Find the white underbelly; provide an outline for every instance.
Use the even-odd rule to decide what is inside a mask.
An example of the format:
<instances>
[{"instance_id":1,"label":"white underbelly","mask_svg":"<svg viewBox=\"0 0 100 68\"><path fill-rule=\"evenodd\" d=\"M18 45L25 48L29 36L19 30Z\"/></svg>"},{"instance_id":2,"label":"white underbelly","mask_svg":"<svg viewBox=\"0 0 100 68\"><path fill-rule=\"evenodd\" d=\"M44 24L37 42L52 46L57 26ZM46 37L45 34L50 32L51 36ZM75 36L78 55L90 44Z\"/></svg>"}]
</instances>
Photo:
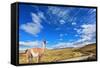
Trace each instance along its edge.
<instances>
[{"instance_id":1,"label":"white underbelly","mask_svg":"<svg viewBox=\"0 0 100 68\"><path fill-rule=\"evenodd\" d=\"M40 54L38 53L34 53L31 49L31 53L33 57L36 57Z\"/></svg>"}]
</instances>

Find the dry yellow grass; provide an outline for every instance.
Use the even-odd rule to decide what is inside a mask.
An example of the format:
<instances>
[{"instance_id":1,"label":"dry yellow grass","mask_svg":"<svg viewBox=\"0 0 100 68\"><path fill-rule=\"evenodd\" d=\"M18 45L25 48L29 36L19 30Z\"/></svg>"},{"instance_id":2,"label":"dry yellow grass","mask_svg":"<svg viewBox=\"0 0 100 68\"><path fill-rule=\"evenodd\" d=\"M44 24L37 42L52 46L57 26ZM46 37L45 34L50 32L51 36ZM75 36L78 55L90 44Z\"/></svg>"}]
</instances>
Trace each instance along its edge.
<instances>
[{"instance_id":1,"label":"dry yellow grass","mask_svg":"<svg viewBox=\"0 0 100 68\"><path fill-rule=\"evenodd\" d=\"M68 48L62 49L58 49L54 50L56 49L50 50L46 50L40 61L41 63L46 62L56 62L62 60L64 60L72 58L79 57L90 54L91 53L97 54L96 53L96 47L94 43L93 45L89 45L78 49L76 48ZM28 62L27 56L24 54L19 54L19 63L22 64L27 64ZM32 63L36 63L36 58L33 58L32 62L33 61Z\"/></svg>"}]
</instances>

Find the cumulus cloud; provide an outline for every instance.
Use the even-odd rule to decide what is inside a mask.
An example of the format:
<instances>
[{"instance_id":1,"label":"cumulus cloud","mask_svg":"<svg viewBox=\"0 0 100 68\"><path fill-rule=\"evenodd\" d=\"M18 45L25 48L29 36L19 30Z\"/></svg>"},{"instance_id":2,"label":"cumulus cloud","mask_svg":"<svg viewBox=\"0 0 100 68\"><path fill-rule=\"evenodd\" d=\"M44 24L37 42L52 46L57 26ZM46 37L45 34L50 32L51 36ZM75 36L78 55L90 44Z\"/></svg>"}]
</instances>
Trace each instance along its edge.
<instances>
[{"instance_id":1,"label":"cumulus cloud","mask_svg":"<svg viewBox=\"0 0 100 68\"><path fill-rule=\"evenodd\" d=\"M51 7L53 6L48 6L48 10L53 14L58 15L56 16L62 17L66 16L69 12L69 8L68 10L61 7L53 7L55 6Z\"/></svg>"},{"instance_id":2,"label":"cumulus cloud","mask_svg":"<svg viewBox=\"0 0 100 68\"><path fill-rule=\"evenodd\" d=\"M82 26L81 24L81 29L78 29L74 28L74 31L75 29L78 34L74 35L80 37L78 40L70 42L71 43L67 42L69 43L65 42L60 42L56 44L55 45L53 48L60 48L73 47L82 47L89 44L95 43L95 36L96 32L95 34L96 30L96 25L94 24L83 24ZM63 36L62 33L61 36ZM79 34L81 35L78 35Z\"/></svg>"},{"instance_id":3,"label":"cumulus cloud","mask_svg":"<svg viewBox=\"0 0 100 68\"><path fill-rule=\"evenodd\" d=\"M25 23L27 24L22 24L20 28L26 32L35 36L37 36L37 35L41 30L43 28L42 25L34 23Z\"/></svg>"},{"instance_id":4,"label":"cumulus cloud","mask_svg":"<svg viewBox=\"0 0 100 68\"><path fill-rule=\"evenodd\" d=\"M61 38L58 39L61 41L63 41L63 39Z\"/></svg>"},{"instance_id":5,"label":"cumulus cloud","mask_svg":"<svg viewBox=\"0 0 100 68\"><path fill-rule=\"evenodd\" d=\"M91 9L87 12L90 14L92 14L96 12L96 9Z\"/></svg>"},{"instance_id":6,"label":"cumulus cloud","mask_svg":"<svg viewBox=\"0 0 100 68\"><path fill-rule=\"evenodd\" d=\"M61 42L60 42L56 44L51 48L55 48L53 49L58 48L64 48L69 47L73 47L73 43Z\"/></svg>"},{"instance_id":7,"label":"cumulus cloud","mask_svg":"<svg viewBox=\"0 0 100 68\"><path fill-rule=\"evenodd\" d=\"M95 40L96 29L96 25L94 24L85 24L81 25L82 29L78 32L78 29L77 32L81 34L80 36L81 38L74 43L81 43L85 44L87 41L89 43L90 41L90 43L94 41L95 43L94 39Z\"/></svg>"},{"instance_id":8,"label":"cumulus cloud","mask_svg":"<svg viewBox=\"0 0 100 68\"><path fill-rule=\"evenodd\" d=\"M67 23L63 20L58 21L61 23L59 24L63 24Z\"/></svg>"},{"instance_id":9,"label":"cumulus cloud","mask_svg":"<svg viewBox=\"0 0 100 68\"><path fill-rule=\"evenodd\" d=\"M69 17L69 12L73 9L71 8L58 7L53 7L55 6L51 7L53 6L48 6L48 14L50 18L50 19L56 17L56 20L54 20L54 24L55 22L59 23L56 21L58 21L61 22L58 24L64 24L66 20L68 20L70 16ZM51 17L52 14L54 17ZM58 19L63 19L61 20L59 21L60 20Z\"/></svg>"},{"instance_id":10,"label":"cumulus cloud","mask_svg":"<svg viewBox=\"0 0 100 68\"><path fill-rule=\"evenodd\" d=\"M21 53L26 52L24 51L28 48L24 47L24 48L19 47L19 51L20 53L23 52Z\"/></svg>"},{"instance_id":11,"label":"cumulus cloud","mask_svg":"<svg viewBox=\"0 0 100 68\"><path fill-rule=\"evenodd\" d=\"M38 14L39 17L45 20L46 20L45 15L44 17L44 13L39 11Z\"/></svg>"},{"instance_id":12,"label":"cumulus cloud","mask_svg":"<svg viewBox=\"0 0 100 68\"><path fill-rule=\"evenodd\" d=\"M76 22L72 22L72 25L76 25Z\"/></svg>"},{"instance_id":13,"label":"cumulus cloud","mask_svg":"<svg viewBox=\"0 0 100 68\"><path fill-rule=\"evenodd\" d=\"M96 25L94 24L85 24L81 26L83 29L82 33L83 32L85 34L90 34L95 33L96 29Z\"/></svg>"},{"instance_id":14,"label":"cumulus cloud","mask_svg":"<svg viewBox=\"0 0 100 68\"><path fill-rule=\"evenodd\" d=\"M81 33L82 29L80 28L81 29L75 28L73 29L78 33L76 34L81 34L82 32Z\"/></svg>"},{"instance_id":15,"label":"cumulus cloud","mask_svg":"<svg viewBox=\"0 0 100 68\"><path fill-rule=\"evenodd\" d=\"M32 19L34 23L40 24L41 22L41 18L35 13L31 13Z\"/></svg>"},{"instance_id":16,"label":"cumulus cloud","mask_svg":"<svg viewBox=\"0 0 100 68\"><path fill-rule=\"evenodd\" d=\"M85 24L81 26L83 28L82 33L82 38L83 38L87 40L91 40L95 35L96 29L96 25L94 24Z\"/></svg>"},{"instance_id":17,"label":"cumulus cloud","mask_svg":"<svg viewBox=\"0 0 100 68\"><path fill-rule=\"evenodd\" d=\"M76 22L77 18L76 15L77 17L77 13L78 15L81 9L77 9L77 11L75 11L75 12L72 16L71 14L70 16L71 12L75 9L71 7L70 8L58 7L53 7L55 6L51 7L53 6L48 6L48 14L50 18L52 18L51 15L53 15L53 18L56 17L56 20L53 21L54 24L56 22L57 24L59 20L59 24L63 24L62 25L66 23L66 21L71 23L72 25L76 25L75 20ZM60 19L61 19L61 20L60 21Z\"/></svg>"},{"instance_id":18,"label":"cumulus cloud","mask_svg":"<svg viewBox=\"0 0 100 68\"><path fill-rule=\"evenodd\" d=\"M74 44L73 47L77 47L75 48L80 47L87 46L85 45L96 43L92 41L90 42L91 41L86 41L83 43Z\"/></svg>"},{"instance_id":19,"label":"cumulus cloud","mask_svg":"<svg viewBox=\"0 0 100 68\"><path fill-rule=\"evenodd\" d=\"M34 47L42 45L41 44L41 42L39 41L20 41L19 44L21 46L27 46L28 47L33 46Z\"/></svg>"},{"instance_id":20,"label":"cumulus cloud","mask_svg":"<svg viewBox=\"0 0 100 68\"><path fill-rule=\"evenodd\" d=\"M78 37L78 34L74 35L77 37Z\"/></svg>"},{"instance_id":21,"label":"cumulus cloud","mask_svg":"<svg viewBox=\"0 0 100 68\"><path fill-rule=\"evenodd\" d=\"M31 13L32 18L32 22L31 22L24 24L23 24L19 27L26 32L35 36L37 36L38 32L39 34L40 32L43 27L41 24L41 20L42 22L41 18L45 18L44 17L42 13L37 14L33 13Z\"/></svg>"},{"instance_id":22,"label":"cumulus cloud","mask_svg":"<svg viewBox=\"0 0 100 68\"><path fill-rule=\"evenodd\" d=\"M34 48L39 47L37 48L42 47L42 42L40 41L20 41L19 44L19 51L23 51L27 49Z\"/></svg>"}]
</instances>

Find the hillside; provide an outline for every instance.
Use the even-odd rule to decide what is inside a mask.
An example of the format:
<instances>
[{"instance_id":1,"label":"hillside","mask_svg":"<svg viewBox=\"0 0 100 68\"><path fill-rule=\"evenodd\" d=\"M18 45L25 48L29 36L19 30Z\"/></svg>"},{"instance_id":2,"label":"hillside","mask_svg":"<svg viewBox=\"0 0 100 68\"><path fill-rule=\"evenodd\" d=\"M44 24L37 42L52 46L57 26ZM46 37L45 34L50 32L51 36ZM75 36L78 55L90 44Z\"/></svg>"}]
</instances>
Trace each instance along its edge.
<instances>
[{"instance_id":1,"label":"hillside","mask_svg":"<svg viewBox=\"0 0 100 68\"><path fill-rule=\"evenodd\" d=\"M87 45L81 48L74 50L76 52L80 52L85 56L92 54L94 55L87 59L90 60L95 60L96 58L96 44L90 44L88 45Z\"/></svg>"},{"instance_id":2,"label":"hillside","mask_svg":"<svg viewBox=\"0 0 100 68\"><path fill-rule=\"evenodd\" d=\"M63 60L67 61L68 60L74 58L75 61L76 59L75 58L79 59L78 58L79 56L79 58L87 56L87 58L83 59L80 60L95 60L96 58L96 44L89 44L91 45L87 45L83 47L79 48L70 48L58 49L54 50L56 49L50 50L47 49L41 59L41 63L46 62L59 62ZM19 59L20 57L19 62L20 63L27 63L26 59L27 61L27 58L25 58L25 54L21 55L23 54L19 54ZM33 58L33 62L31 63L36 63L36 58Z\"/></svg>"}]
</instances>

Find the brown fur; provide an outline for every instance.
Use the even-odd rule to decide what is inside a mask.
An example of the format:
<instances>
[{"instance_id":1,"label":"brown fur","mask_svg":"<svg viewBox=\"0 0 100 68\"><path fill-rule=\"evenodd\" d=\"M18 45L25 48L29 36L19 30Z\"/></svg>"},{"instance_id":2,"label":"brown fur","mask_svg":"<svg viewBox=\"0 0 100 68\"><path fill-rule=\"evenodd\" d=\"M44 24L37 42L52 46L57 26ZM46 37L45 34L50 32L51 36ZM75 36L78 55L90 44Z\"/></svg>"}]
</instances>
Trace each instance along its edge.
<instances>
[{"instance_id":1,"label":"brown fur","mask_svg":"<svg viewBox=\"0 0 100 68\"><path fill-rule=\"evenodd\" d=\"M38 54L38 56L36 56L37 60L37 63L39 63L41 59L41 57L42 57L45 50L45 48L30 48L32 49L27 49L25 52L28 56L29 63L33 62L32 61L32 59L34 56L33 57L31 51L36 54ZM46 44L46 41L44 41L44 44Z\"/></svg>"}]
</instances>

